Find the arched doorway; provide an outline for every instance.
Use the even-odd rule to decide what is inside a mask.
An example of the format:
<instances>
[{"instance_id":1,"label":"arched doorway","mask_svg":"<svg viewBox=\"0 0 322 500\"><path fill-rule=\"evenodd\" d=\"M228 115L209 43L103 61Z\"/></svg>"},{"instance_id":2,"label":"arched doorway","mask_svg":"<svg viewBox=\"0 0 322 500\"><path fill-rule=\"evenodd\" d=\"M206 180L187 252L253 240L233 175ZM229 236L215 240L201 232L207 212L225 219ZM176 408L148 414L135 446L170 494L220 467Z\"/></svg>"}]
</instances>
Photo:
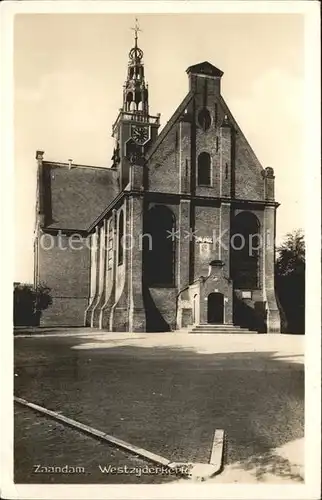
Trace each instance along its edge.
<instances>
[{"instance_id":1,"label":"arched doorway","mask_svg":"<svg viewBox=\"0 0 322 500\"><path fill-rule=\"evenodd\" d=\"M222 293L214 292L216 293L210 293L208 297L207 318L208 323L217 324L223 324L224 320L224 297Z\"/></svg>"}]
</instances>

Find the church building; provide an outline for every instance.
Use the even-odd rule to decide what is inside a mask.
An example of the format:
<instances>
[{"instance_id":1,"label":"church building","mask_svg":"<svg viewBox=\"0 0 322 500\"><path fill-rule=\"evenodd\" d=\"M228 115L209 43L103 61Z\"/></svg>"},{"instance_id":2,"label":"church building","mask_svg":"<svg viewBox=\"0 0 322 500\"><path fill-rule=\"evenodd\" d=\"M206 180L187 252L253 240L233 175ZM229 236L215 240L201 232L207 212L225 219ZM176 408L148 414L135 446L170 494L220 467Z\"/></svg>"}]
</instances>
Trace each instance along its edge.
<instances>
[{"instance_id":1,"label":"church building","mask_svg":"<svg viewBox=\"0 0 322 500\"><path fill-rule=\"evenodd\" d=\"M156 332L181 330L189 332L230 332L249 331L271 333L280 332L280 316L274 286L276 203L274 193L274 173L271 167L263 168L220 93L223 72L207 61L193 65L186 69L188 92L160 133L160 114L150 115L149 90L146 82L142 51L138 46L138 31L136 27L134 47L130 50L126 81L123 87L123 102L112 128L115 145L110 167L106 168L45 160L43 150L36 153L38 165L36 215L34 282L51 288L52 305L41 313L41 326L87 326L115 332Z\"/></svg>"}]
</instances>

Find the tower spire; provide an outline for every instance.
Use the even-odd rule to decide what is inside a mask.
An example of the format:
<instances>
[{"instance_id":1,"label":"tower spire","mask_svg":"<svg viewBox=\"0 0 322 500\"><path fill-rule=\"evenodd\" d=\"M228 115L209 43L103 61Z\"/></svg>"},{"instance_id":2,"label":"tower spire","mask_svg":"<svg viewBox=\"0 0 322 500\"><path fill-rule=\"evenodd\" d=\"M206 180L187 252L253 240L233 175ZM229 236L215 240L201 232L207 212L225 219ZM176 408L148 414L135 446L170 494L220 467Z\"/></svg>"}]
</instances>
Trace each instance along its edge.
<instances>
[{"instance_id":1,"label":"tower spire","mask_svg":"<svg viewBox=\"0 0 322 500\"><path fill-rule=\"evenodd\" d=\"M138 20L136 17L134 27L130 28L134 33L134 47L132 47L129 53L129 58L127 79L124 86L123 99L123 111L135 114L137 119L141 120L148 116L149 112L148 103L148 89L145 80L143 58L143 51L138 46L138 32L142 31L139 25Z\"/></svg>"},{"instance_id":2,"label":"tower spire","mask_svg":"<svg viewBox=\"0 0 322 500\"><path fill-rule=\"evenodd\" d=\"M123 103L116 120L112 128L112 134L115 140L115 147L112 159L114 168L119 168L121 183L123 187L128 183L129 175L129 169L128 160L138 153L140 155L144 153L157 136L160 123L160 113L156 116L151 116L149 112L149 93L148 86L145 80L145 70L143 60L143 52L138 45L138 34L142 31L136 17L134 27L128 28L135 33L133 43L128 55L128 60L127 75L123 87Z\"/></svg>"},{"instance_id":3,"label":"tower spire","mask_svg":"<svg viewBox=\"0 0 322 500\"><path fill-rule=\"evenodd\" d=\"M137 48L138 34L139 31L142 31L139 26L138 20L139 19L135 18L135 26L131 28L135 33L135 48Z\"/></svg>"}]
</instances>

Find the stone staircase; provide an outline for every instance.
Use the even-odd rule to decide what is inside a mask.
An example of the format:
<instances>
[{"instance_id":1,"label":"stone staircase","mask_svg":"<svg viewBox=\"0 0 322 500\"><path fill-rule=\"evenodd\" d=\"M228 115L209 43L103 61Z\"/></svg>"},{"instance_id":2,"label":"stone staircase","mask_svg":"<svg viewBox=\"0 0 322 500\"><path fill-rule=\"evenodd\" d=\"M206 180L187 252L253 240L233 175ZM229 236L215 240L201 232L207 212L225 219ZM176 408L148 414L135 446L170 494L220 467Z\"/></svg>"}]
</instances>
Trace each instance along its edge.
<instances>
[{"instance_id":1,"label":"stone staircase","mask_svg":"<svg viewBox=\"0 0 322 500\"><path fill-rule=\"evenodd\" d=\"M236 325L216 324L204 324L198 325L188 328L188 333L195 334L258 334L258 332L241 327Z\"/></svg>"}]
</instances>

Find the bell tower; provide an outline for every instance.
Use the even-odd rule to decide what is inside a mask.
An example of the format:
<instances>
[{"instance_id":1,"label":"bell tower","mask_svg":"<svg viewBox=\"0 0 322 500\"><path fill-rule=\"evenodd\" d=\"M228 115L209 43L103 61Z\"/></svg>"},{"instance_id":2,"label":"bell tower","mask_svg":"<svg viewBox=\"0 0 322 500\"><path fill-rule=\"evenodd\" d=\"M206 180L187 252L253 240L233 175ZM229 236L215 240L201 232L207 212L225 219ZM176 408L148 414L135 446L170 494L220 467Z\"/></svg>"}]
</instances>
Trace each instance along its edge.
<instances>
[{"instance_id":1,"label":"bell tower","mask_svg":"<svg viewBox=\"0 0 322 500\"><path fill-rule=\"evenodd\" d=\"M148 104L148 85L145 84L143 57L143 51L138 46L138 32L141 31L136 21L135 27L131 28L135 33L135 42L134 46L129 53L129 58L127 79L124 85L123 98L123 111L136 113L138 117L148 116L149 107Z\"/></svg>"},{"instance_id":2,"label":"bell tower","mask_svg":"<svg viewBox=\"0 0 322 500\"><path fill-rule=\"evenodd\" d=\"M145 76L143 58L143 52L138 46L138 34L141 30L136 19L134 28L130 28L135 32L134 42L134 46L129 53L129 59L127 73L127 78L123 86L123 105L119 110L119 114L112 128L112 135L115 140L115 146L113 156L113 168L118 168L120 172L121 190L127 185L129 177L129 163L139 158L142 158L157 136L160 123L160 114L152 117L149 113L149 94L148 85L145 80Z\"/></svg>"}]
</instances>

